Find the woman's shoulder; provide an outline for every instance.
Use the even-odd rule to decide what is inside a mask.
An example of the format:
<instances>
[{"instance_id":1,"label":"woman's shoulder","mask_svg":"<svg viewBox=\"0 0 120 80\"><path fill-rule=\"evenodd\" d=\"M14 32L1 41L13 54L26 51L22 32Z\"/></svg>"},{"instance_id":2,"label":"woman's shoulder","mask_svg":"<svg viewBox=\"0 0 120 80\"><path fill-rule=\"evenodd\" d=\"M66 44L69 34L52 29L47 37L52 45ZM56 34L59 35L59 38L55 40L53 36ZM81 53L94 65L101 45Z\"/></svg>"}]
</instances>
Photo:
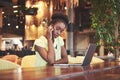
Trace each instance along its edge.
<instances>
[{"instance_id":1,"label":"woman's shoulder","mask_svg":"<svg viewBox=\"0 0 120 80\"><path fill-rule=\"evenodd\" d=\"M46 40L45 36L40 36L40 37L35 40L35 41L42 40Z\"/></svg>"},{"instance_id":2,"label":"woman's shoulder","mask_svg":"<svg viewBox=\"0 0 120 80\"><path fill-rule=\"evenodd\" d=\"M47 41L46 40L45 36L41 36L35 40L35 43L43 41Z\"/></svg>"}]
</instances>

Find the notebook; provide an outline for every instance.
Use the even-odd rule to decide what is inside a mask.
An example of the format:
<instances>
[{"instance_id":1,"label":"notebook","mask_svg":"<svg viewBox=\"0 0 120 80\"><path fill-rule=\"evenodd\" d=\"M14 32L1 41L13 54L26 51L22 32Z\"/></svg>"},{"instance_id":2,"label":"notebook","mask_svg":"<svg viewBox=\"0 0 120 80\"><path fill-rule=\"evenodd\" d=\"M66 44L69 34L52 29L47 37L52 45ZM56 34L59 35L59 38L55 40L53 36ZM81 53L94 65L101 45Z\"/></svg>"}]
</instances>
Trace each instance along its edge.
<instances>
[{"instance_id":1,"label":"notebook","mask_svg":"<svg viewBox=\"0 0 120 80\"><path fill-rule=\"evenodd\" d=\"M90 65L92 58L96 49L96 44L94 44L90 43L87 50L86 50L84 59L82 63L78 63L66 64L54 64L54 66L83 66Z\"/></svg>"}]
</instances>

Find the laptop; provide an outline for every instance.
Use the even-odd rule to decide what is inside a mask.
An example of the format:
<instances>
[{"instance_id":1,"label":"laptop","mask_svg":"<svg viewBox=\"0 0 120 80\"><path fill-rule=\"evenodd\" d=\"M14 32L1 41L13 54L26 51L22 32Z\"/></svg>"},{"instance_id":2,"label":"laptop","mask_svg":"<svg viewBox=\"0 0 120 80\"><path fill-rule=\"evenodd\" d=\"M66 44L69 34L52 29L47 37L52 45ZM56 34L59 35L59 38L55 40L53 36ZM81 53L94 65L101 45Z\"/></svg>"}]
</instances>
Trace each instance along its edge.
<instances>
[{"instance_id":1,"label":"laptop","mask_svg":"<svg viewBox=\"0 0 120 80\"><path fill-rule=\"evenodd\" d=\"M96 49L96 44L94 44L90 43L87 50L86 50L84 59L82 63L78 63L66 64L54 64L54 66L85 66L90 65L92 58Z\"/></svg>"}]
</instances>

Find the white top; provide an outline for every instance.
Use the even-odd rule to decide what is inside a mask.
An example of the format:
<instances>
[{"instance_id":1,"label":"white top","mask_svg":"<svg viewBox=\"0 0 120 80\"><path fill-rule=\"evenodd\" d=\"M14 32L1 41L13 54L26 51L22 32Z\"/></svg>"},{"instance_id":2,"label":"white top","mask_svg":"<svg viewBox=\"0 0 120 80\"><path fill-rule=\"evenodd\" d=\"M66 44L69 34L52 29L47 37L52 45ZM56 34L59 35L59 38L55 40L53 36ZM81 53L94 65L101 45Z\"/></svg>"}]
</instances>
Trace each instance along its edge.
<instances>
[{"instance_id":1,"label":"white top","mask_svg":"<svg viewBox=\"0 0 120 80\"><path fill-rule=\"evenodd\" d=\"M55 38L54 41L55 57L55 60L57 60L61 59L61 46L65 45L64 44L63 38L59 36L60 37ZM47 39L43 36L39 37L41 38L36 39L33 46L33 50L35 50L34 47L35 45L45 48L47 51L48 49L48 44ZM36 55L35 64L36 68L38 66L46 66L47 64L47 63L40 55L37 51L35 51Z\"/></svg>"}]
</instances>

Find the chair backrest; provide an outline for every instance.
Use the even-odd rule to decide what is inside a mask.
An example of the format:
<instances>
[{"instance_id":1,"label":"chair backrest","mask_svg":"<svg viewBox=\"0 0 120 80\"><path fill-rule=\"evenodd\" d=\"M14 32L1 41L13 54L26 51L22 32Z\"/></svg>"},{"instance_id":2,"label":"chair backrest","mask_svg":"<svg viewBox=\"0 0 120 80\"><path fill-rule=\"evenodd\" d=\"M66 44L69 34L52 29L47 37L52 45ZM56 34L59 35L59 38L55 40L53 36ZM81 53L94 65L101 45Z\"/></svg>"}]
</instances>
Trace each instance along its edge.
<instances>
[{"instance_id":1,"label":"chair backrest","mask_svg":"<svg viewBox=\"0 0 120 80\"><path fill-rule=\"evenodd\" d=\"M21 66L17 64L7 60L1 59L0 60L0 70L4 70L11 69L20 68Z\"/></svg>"},{"instance_id":2,"label":"chair backrest","mask_svg":"<svg viewBox=\"0 0 120 80\"><path fill-rule=\"evenodd\" d=\"M21 63L21 67L27 68L28 67L35 67L34 63L35 65L35 55L26 55L28 56L24 56L22 59Z\"/></svg>"}]
</instances>

